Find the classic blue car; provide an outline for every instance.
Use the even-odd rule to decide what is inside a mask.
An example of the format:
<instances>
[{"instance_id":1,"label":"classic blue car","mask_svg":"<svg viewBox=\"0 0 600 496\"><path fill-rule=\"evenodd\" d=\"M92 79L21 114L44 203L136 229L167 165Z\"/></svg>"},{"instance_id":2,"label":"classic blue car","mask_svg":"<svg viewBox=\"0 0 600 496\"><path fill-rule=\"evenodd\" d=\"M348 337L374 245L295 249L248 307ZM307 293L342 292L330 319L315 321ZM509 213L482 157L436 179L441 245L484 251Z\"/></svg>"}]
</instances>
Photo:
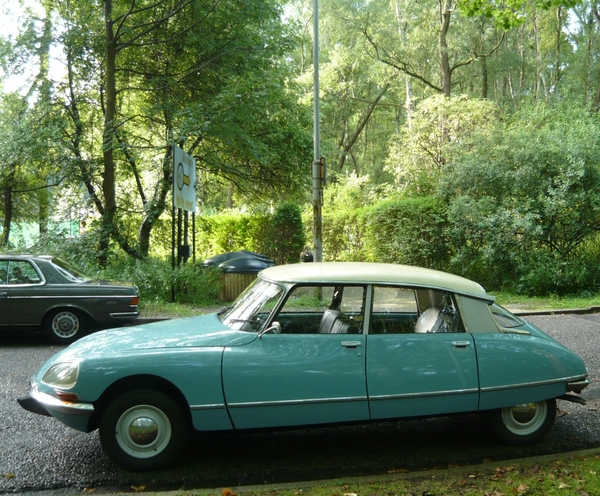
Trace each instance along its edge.
<instances>
[{"instance_id":1,"label":"classic blue car","mask_svg":"<svg viewBox=\"0 0 600 496\"><path fill-rule=\"evenodd\" d=\"M266 268L232 306L214 314L97 333L80 340L48 360L33 377L29 395L18 400L25 409L52 416L78 430L88 432L98 428L103 449L118 465L131 470L151 470L175 462L190 430L219 431L364 422L467 412L490 412L492 430L505 442L523 444L537 441L548 432L556 418L556 398L584 402L570 392L580 393L588 384L586 365L579 357L540 330L503 309L475 282L442 272L400 265L361 263L308 263Z\"/></svg>"}]
</instances>

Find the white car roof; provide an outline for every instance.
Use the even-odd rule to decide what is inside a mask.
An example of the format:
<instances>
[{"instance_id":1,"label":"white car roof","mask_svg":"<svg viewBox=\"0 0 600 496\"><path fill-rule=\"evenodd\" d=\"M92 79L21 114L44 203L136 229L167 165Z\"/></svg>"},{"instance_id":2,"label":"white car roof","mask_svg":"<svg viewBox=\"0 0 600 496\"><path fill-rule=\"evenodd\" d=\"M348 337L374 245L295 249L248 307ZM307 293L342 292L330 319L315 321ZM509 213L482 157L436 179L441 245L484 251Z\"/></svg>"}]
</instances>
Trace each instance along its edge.
<instances>
[{"instance_id":1,"label":"white car roof","mask_svg":"<svg viewBox=\"0 0 600 496\"><path fill-rule=\"evenodd\" d=\"M460 276L435 270L405 265L380 263L356 262L313 262L274 266L260 271L260 277L274 282L287 283L316 283L375 284L389 284L440 289L490 300L495 299L487 294L482 286L475 282Z\"/></svg>"}]
</instances>

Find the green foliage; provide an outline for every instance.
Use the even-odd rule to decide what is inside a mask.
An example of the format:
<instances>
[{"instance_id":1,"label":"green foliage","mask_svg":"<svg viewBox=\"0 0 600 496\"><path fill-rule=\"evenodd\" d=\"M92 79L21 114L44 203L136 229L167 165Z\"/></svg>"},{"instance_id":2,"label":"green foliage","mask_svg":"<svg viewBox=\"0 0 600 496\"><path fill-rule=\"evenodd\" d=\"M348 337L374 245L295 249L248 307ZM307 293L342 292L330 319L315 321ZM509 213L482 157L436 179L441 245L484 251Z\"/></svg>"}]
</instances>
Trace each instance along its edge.
<instances>
[{"instance_id":1,"label":"green foliage","mask_svg":"<svg viewBox=\"0 0 600 496\"><path fill-rule=\"evenodd\" d=\"M271 242L266 235L271 227L271 216L266 214L231 213L209 216L201 216L197 218L197 244L198 250L204 258L228 252L238 251L243 249L266 254Z\"/></svg>"},{"instance_id":2,"label":"green foliage","mask_svg":"<svg viewBox=\"0 0 600 496\"><path fill-rule=\"evenodd\" d=\"M446 219L443 205L439 200L429 197L382 202L371 209L369 215L368 234L367 238L372 256L376 261L414 265L438 269L445 269L449 258L450 247L445 236Z\"/></svg>"},{"instance_id":3,"label":"green foliage","mask_svg":"<svg viewBox=\"0 0 600 496\"><path fill-rule=\"evenodd\" d=\"M353 208L349 207L345 209L341 208L323 213L323 260L328 261L371 261L371 255L368 250L368 238L369 208ZM312 217L311 223L306 225L312 225Z\"/></svg>"},{"instance_id":4,"label":"green foliage","mask_svg":"<svg viewBox=\"0 0 600 496\"><path fill-rule=\"evenodd\" d=\"M440 187L440 195L448 202L449 236L456 250L451 264L455 269L494 288L511 285L522 291L540 294L571 292L586 284L594 284L600 274L597 264L580 260L582 243L600 229L600 123L597 115L583 109L550 107L538 105L520 111L504 122L499 123L494 133L476 136L456 152L454 164L447 169Z\"/></svg>"},{"instance_id":5,"label":"green foliage","mask_svg":"<svg viewBox=\"0 0 600 496\"><path fill-rule=\"evenodd\" d=\"M233 212L210 216L200 216L197 221L197 241L198 251L202 253L204 258L228 252L247 250L264 254L279 264L297 262L305 242L305 238L300 209L295 203L284 203L279 205L273 215L260 213L239 213Z\"/></svg>"},{"instance_id":6,"label":"green foliage","mask_svg":"<svg viewBox=\"0 0 600 496\"><path fill-rule=\"evenodd\" d=\"M496 25L506 30L521 25L525 21L527 10L531 5L543 9L549 9L559 7L573 7L582 0L534 0L533 2L529 0L504 0L499 2L488 0L463 0L457 4L461 12L468 16L483 16L494 19Z\"/></svg>"},{"instance_id":7,"label":"green foliage","mask_svg":"<svg viewBox=\"0 0 600 496\"><path fill-rule=\"evenodd\" d=\"M269 245L267 253L277 264L294 263L299 261L302 250L305 244L305 239L301 211L298 205L294 203L284 203L278 206L270 222L270 227L267 233L268 245Z\"/></svg>"},{"instance_id":8,"label":"green foliage","mask_svg":"<svg viewBox=\"0 0 600 496\"><path fill-rule=\"evenodd\" d=\"M473 133L483 134L498 117L499 108L490 101L470 99L464 96L448 98L438 94L421 102L415 111L411 120L393 137L387 162L388 170L393 173L399 186L410 194L417 195L427 195L433 192L444 167L453 160L455 149L461 150L465 140L469 140Z\"/></svg>"}]
</instances>

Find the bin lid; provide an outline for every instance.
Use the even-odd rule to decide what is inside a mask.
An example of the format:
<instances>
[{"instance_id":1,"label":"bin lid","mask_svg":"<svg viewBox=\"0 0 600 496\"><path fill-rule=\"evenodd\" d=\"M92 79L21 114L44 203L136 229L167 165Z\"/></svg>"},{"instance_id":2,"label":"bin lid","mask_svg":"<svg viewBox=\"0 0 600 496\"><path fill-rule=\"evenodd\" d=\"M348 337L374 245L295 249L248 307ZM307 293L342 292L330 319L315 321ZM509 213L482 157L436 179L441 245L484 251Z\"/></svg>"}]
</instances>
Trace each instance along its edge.
<instances>
[{"instance_id":1,"label":"bin lid","mask_svg":"<svg viewBox=\"0 0 600 496\"><path fill-rule=\"evenodd\" d=\"M274 265L274 262L268 259L268 261L246 256L246 257L233 258L225 261L218 265L218 268L225 273L257 273L261 270Z\"/></svg>"},{"instance_id":2,"label":"bin lid","mask_svg":"<svg viewBox=\"0 0 600 496\"><path fill-rule=\"evenodd\" d=\"M264 255L246 250L229 252L214 256L207 259L203 262L203 267L217 267L226 272L237 272L241 273L248 272L257 272L265 268L275 265L273 260Z\"/></svg>"}]
</instances>

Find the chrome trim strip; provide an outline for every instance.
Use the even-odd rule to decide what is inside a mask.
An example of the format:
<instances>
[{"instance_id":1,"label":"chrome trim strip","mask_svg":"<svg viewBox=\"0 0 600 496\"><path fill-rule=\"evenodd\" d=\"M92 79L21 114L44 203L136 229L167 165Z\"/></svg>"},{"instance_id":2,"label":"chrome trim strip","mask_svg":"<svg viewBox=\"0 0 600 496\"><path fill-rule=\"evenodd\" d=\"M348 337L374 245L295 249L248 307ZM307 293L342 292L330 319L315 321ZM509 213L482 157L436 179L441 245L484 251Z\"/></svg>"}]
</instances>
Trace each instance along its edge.
<instances>
[{"instance_id":1,"label":"chrome trim strip","mask_svg":"<svg viewBox=\"0 0 600 496\"><path fill-rule=\"evenodd\" d=\"M586 378L575 381L567 383L567 391L570 392L577 392L579 393L588 386L589 386L590 382L589 379Z\"/></svg>"},{"instance_id":2,"label":"chrome trim strip","mask_svg":"<svg viewBox=\"0 0 600 496\"><path fill-rule=\"evenodd\" d=\"M120 318L136 318L140 316L139 312L119 312L117 313L110 313L109 315L113 318L119 319Z\"/></svg>"},{"instance_id":3,"label":"chrome trim strip","mask_svg":"<svg viewBox=\"0 0 600 496\"><path fill-rule=\"evenodd\" d=\"M550 385L560 383L566 383L567 386L569 382L577 380L583 380L582 376L576 376L572 377L567 377L555 379L525 383L516 384L481 388L481 393L488 392L501 391L511 389L516 389L530 387Z\"/></svg>"},{"instance_id":4,"label":"chrome trim strip","mask_svg":"<svg viewBox=\"0 0 600 496\"><path fill-rule=\"evenodd\" d=\"M294 400L267 401L261 402L252 402L232 403L228 403L228 408L241 408L262 407L285 406L297 406L317 404L332 403L359 402L367 401L367 396L362 396L360 397L321 398Z\"/></svg>"},{"instance_id":5,"label":"chrome trim strip","mask_svg":"<svg viewBox=\"0 0 600 496\"><path fill-rule=\"evenodd\" d=\"M64 293L60 295L46 295L42 294L34 295L19 295L19 294L11 296L12 299L69 299L67 300L76 299L88 299L92 298L97 299L130 299L138 297L140 295L128 294L72 294Z\"/></svg>"},{"instance_id":6,"label":"chrome trim strip","mask_svg":"<svg viewBox=\"0 0 600 496\"><path fill-rule=\"evenodd\" d=\"M409 393L397 394L383 395L369 396L369 401L393 400L406 399L417 398L432 397L452 395L471 394L478 394L479 390L476 388L472 388L468 389L447 391L435 391L420 393Z\"/></svg>"},{"instance_id":7,"label":"chrome trim strip","mask_svg":"<svg viewBox=\"0 0 600 496\"><path fill-rule=\"evenodd\" d=\"M217 410L226 409L225 404L207 404L205 405L192 405L190 406L190 410L194 411L209 410Z\"/></svg>"},{"instance_id":8,"label":"chrome trim strip","mask_svg":"<svg viewBox=\"0 0 600 496\"><path fill-rule=\"evenodd\" d=\"M36 387L32 387L30 391L30 396L46 408L50 412L54 412L65 413L73 415L80 415L89 416L93 414L94 410L94 406L90 403L73 403L62 401L46 393L40 392Z\"/></svg>"}]
</instances>

